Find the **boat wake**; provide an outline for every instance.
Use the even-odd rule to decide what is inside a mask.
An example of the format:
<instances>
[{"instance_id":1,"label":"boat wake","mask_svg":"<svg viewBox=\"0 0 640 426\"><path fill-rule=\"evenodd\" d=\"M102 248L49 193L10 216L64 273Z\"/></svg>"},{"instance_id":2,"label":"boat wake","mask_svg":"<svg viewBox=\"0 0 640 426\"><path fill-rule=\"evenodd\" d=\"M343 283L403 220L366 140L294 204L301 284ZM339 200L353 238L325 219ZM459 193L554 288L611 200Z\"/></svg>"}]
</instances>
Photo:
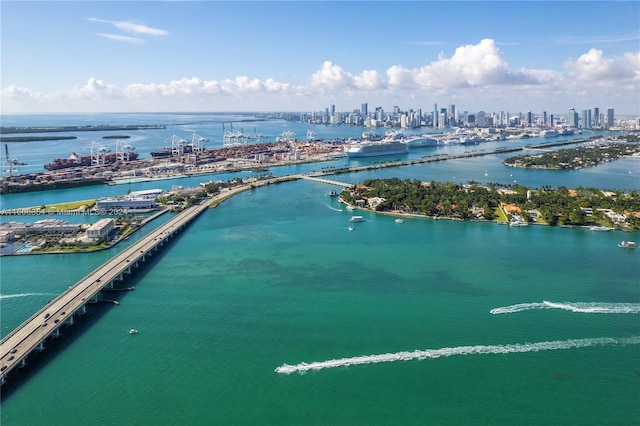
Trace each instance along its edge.
<instances>
[{"instance_id":1,"label":"boat wake","mask_svg":"<svg viewBox=\"0 0 640 426\"><path fill-rule=\"evenodd\" d=\"M559 303L544 301L540 303L526 303L513 305L491 309L490 314L506 314L538 309L559 309L579 313L594 313L615 314L640 313L640 304L634 303L591 303L579 302L573 303L567 302Z\"/></svg>"},{"instance_id":2,"label":"boat wake","mask_svg":"<svg viewBox=\"0 0 640 426\"><path fill-rule=\"evenodd\" d=\"M54 294L48 293L22 293L20 294L6 294L0 295L0 300L8 299L13 298L27 297L36 296L50 296Z\"/></svg>"},{"instance_id":3,"label":"boat wake","mask_svg":"<svg viewBox=\"0 0 640 426\"><path fill-rule=\"evenodd\" d=\"M325 206L334 211L341 212L344 210L340 209L339 209L332 206L328 204L324 203Z\"/></svg>"},{"instance_id":4,"label":"boat wake","mask_svg":"<svg viewBox=\"0 0 640 426\"><path fill-rule=\"evenodd\" d=\"M433 359L458 355L475 355L521 353L534 352L550 350L561 350L599 346L630 345L640 344L640 335L624 338L597 338L550 341L522 344L465 346L426 350L417 350L410 352L402 352L344 358L318 362L302 363L295 365L284 364L276 368L275 372L283 374L290 374L296 372L305 372L311 370L322 370L322 369L388 362Z\"/></svg>"}]
</instances>

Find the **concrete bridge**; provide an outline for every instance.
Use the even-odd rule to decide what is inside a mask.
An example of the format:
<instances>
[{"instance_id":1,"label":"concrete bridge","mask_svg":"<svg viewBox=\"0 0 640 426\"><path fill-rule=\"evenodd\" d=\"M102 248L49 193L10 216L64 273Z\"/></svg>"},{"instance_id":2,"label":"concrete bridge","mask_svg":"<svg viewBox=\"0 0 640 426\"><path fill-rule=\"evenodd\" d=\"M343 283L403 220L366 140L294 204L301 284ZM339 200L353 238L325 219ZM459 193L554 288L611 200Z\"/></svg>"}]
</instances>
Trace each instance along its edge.
<instances>
[{"instance_id":1,"label":"concrete bridge","mask_svg":"<svg viewBox=\"0 0 640 426\"><path fill-rule=\"evenodd\" d=\"M17 367L24 367L30 354L34 351L44 351L47 338L60 336L63 326L73 325L77 316L86 313L86 304L98 302L98 293L106 289L114 289L114 284L124 281L126 276L142 266L148 258L153 256L180 233L213 203L250 188L249 186L242 186L207 199L198 204L188 208L90 273L50 302L24 322L0 341L0 384L4 384L10 372Z\"/></svg>"},{"instance_id":2,"label":"concrete bridge","mask_svg":"<svg viewBox=\"0 0 640 426\"><path fill-rule=\"evenodd\" d=\"M331 185L341 186L347 188L355 187L354 186L354 184L336 181L320 177L318 176L320 175L299 175L300 178L305 180L314 181ZM327 173L330 174L334 174L332 173Z\"/></svg>"}]
</instances>

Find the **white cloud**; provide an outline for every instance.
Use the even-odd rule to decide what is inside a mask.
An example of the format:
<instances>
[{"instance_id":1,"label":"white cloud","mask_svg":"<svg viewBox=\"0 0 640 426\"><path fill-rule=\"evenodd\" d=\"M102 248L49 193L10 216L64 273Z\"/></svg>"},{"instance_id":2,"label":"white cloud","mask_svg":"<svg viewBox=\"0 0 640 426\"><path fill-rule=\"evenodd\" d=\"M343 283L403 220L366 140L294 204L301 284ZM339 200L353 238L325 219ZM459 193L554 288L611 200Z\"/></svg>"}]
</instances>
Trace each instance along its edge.
<instances>
[{"instance_id":1,"label":"white cloud","mask_svg":"<svg viewBox=\"0 0 640 426\"><path fill-rule=\"evenodd\" d=\"M111 40L118 41L126 42L128 43L140 45L140 44L144 44L144 39L127 36L113 34L99 33L97 34L100 36Z\"/></svg>"},{"instance_id":2,"label":"white cloud","mask_svg":"<svg viewBox=\"0 0 640 426\"><path fill-rule=\"evenodd\" d=\"M640 52L631 52L619 57L607 57L602 50L592 49L575 59L566 60L564 70L536 69L511 70L501 51L493 40L487 39L473 45L460 46L449 58L443 54L432 62L418 68L407 68L401 65L391 65L383 75L374 70L365 70L355 75L330 61L325 61L309 78L308 84L299 86L269 78L259 79L244 75L218 80L208 80L197 77L182 78L165 82L137 83L117 87L93 76L81 87L63 91L43 93L36 89L11 85L2 90L3 111L58 111L61 107L68 111L81 111L125 110L135 104L139 110L179 110L243 108L250 110L269 110L314 109L330 103L343 104L345 108L363 101L385 106L407 104L425 109L431 101L452 102L464 105L471 111L475 108L489 110L493 104L507 109L506 103L529 109L573 106L618 105L624 110L639 112Z\"/></svg>"},{"instance_id":3,"label":"white cloud","mask_svg":"<svg viewBox=\"0 0 640 426\"><path fill-rule=\"evenodd\" d=\"M574 77L579 80L588 82L607 83L620 83L625 80L630 80L637 79L640 73L639 59L640 51L638 54L628 53L622 58L605 58L602 50L596 49L590 49L588 52L582 55L576 60L571 59L565 62L565 67L574 71L575 73Z\"/></svg>"},{"instance_id":4,"label":"white cloud","mask_svg":"<svg viewBox=\"0 0 640 426\"><path fill-rule=\"evenodd\" d=\"M158 36L162 36L170 34L165 30L149 27L143 24L130 21L119 21L107 20L95 18L87 18L90 22L106 23L111 25L120 30L124 32L136 34Z\"/></svg>"},{"instance_id":5,"label":"white cloud","mask_svg":"<svg viewBox=\"0 0 640 426\"><path fill-rule=\"evenodd\" d=\"M330 61L325 61L320 70L319 70L311 76L310 81L311 85L320 88L335 90L337 89L349 87L353 84L353 78L351 74L345 71L339 66L334 64Z\"/></svg>"},{"instance_id":6,"label":"white cloud","mask_svg":"<svg viewBox=\"0 0 640 426\"><path fill-rule=\"evenodd\" d=\"M156 36L162 36L170 34L168 31L160 29L152 28L145 25L127 21L110 21L111 24L122 31L137 34L142 34Z\"/></svg>"}]
</instances>

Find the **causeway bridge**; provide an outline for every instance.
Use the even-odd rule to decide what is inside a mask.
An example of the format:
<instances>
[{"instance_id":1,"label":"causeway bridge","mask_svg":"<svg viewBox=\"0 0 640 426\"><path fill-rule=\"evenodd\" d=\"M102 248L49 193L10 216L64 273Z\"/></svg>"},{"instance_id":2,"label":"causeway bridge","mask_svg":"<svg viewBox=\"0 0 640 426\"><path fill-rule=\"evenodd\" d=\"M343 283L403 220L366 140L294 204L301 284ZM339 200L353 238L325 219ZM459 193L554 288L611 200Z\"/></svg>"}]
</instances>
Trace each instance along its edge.
<instances>
[{"instance_id":1,"label":"causeway bridge","mask_svg":"<svg viewBox=\"0 0 640 426\"><path fill-rule=\"evenodd\" d=\"M44 351L46 338L59 336L63 326L73 324L77 316L86 313L87 304L97 302L99 291L114 288L114 284L124 281L126 275L130 274L180 233L209 207L214 202L222 200L239 192L250 189L250 186L241 186L206 199L199 204L189 207L138 241L97 268L43 307L0 341L0 384L4 384L9 373L16 367L24 367L30 354L34 351Z\"/></svg>"},{"instance_id":2,"label":"causeway bridge","mask_svg":"<svg viewBox=\"0 0 640 426\"><path fill-rule=\"evenodd\" d=\"M299 175L298 174L299 178L311 181L314 181L331 185L341 186L347 188L355 187L354 186L354 184L337 181L324 178L318 177L318 175L310 175L306 174L304 175ZM326 174L330 174L332 173L328 173Z\"/></svg>"}]
</instances>

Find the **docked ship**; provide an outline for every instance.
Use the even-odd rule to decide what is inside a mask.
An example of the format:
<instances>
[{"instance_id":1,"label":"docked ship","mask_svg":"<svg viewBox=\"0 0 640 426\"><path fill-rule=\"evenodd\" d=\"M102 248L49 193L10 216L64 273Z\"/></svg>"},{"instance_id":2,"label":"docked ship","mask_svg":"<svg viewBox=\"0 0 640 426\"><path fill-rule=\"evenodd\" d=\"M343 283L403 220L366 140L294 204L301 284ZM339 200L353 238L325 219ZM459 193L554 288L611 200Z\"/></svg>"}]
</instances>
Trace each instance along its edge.
<instances>
[{"instance_id":1,"label":"docked ship","mask_svg":"<svg viewBox=\"0 0 640 426\"><path fill-rule=\"evenodd\" d=\"M424 135L418 136L405 138L402 142L405 143L408 149L420 148L425 147L431 146L435 146L439 143L436 139Z\"/></svg>"},{"instance_id":2,"label":"docked ship","mask_svg":"<svg viewBox=\"0 0 640 426\"><path fill-rule=\"evenodd\" d=\"M344 148L344 152L351 158L377 156L387 155L406 154L408 151L408 146L400 141L383 141L385 140L377 142L362 142L349 145Z\"/></svg>"},{"instance_id":3,"label":"docked ship","mask_svg":"<svg viewBox=\"0 0 640 426\"><path fill-rule=\"evenodd\" d=\"M150 151L150 155L155 158L170 157L174 155L189 154L193 152L193 147L190 145L183 145L180 150L173 149L170 147L164 147L163 149L156 151Z\"/></svg>"},{"instance_id":4,"label":"docked ship","mask_svg":"<svg viewBox=\"0 0 640 426\"><path fill-rule=\"evenodd\" d=\"M96 165L109 165L121 162L135 161L139 156L139 154L135 152L129 152L119 153L111 152L100 154L99 156L87 155L81 155L74 152L67 158L56 158L50 163L44 165L45 170L50 171L76 167L82 167Z\"/></svg>"},{"instance_id":5,"label":"docked ship","mask_svg":"<svg viewBox=\"0 0 640 426\"><path fill-rule=\"evenodd\" d=\"M554 130L545 130L540 133L540 135L541 137L546 138L550 138L559 136L560 134L558 131Z\"/></svg>"}]
</instances>

